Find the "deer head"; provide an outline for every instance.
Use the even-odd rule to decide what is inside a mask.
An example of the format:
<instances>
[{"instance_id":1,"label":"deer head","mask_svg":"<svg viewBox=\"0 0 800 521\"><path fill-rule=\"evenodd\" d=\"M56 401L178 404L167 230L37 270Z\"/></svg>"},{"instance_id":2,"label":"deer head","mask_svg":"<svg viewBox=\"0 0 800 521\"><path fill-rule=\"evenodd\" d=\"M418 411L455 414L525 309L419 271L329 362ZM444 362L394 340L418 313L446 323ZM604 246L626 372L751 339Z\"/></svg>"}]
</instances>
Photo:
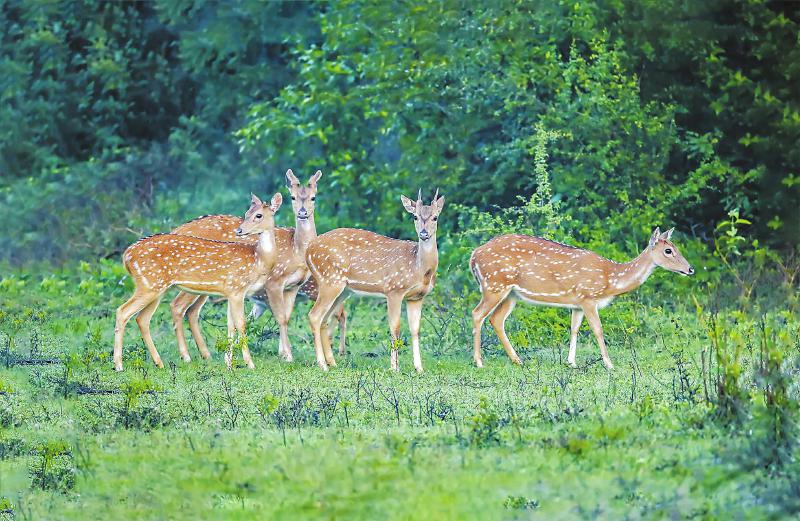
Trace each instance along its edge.
<instances>
[{"instance_id":1,"label":"deer head","mask_svg":"<svg viewBox=\"0 0 800 521\"><path fill-rule=\"evenodd\" d=\"M438 188L430 205L424 205L422 201L421 190L420 188L417 201L413 201L401 194L401 201L404 207L414 218L416 231L420 240L427 241L436 234L438 217L443 208L444 202L444 197L438 197Z\"/></svg>"},{"instance_id":2,"label":"deer head","mask_svg":"<svg viewBox=\"0 0 800 521\"><path fill-rule=\"evenodd\" d=\"M658 266L663 268L686 276L694 274L695 270L682 255L670 240L674 227L662 233L658 227L657 227L651 236L649 243L649 252L651 260Z\"/></svg>"},{"instance_id":3,"label":"deer head","mask_svg":"<svg viewBox=\"0 0 800 521\"><path fill-rule=\"evenodd\" d=\"M315 199L317 191L317 183L323 173L319 170L309 179L308 186L304 187L293 173L290 168L286 173L286 184L289 190L291 197L293 211L297 219L302 220L307 220L313 215L315 206Z\"/></svg>"},{"instance_id":4,"label":"deer head","mask_svg":"<svg viewBox=\"0 0 800 521\"><path fill-rule=\"evenodd\" d=\"M274 228L274 215L278 210L282 203L282 194L276 193L269 203L264 203L255 195L251 193L251 205L245 215L242 223L235 231L238 237L259 233Z\"/></svg>"}]
</instances>

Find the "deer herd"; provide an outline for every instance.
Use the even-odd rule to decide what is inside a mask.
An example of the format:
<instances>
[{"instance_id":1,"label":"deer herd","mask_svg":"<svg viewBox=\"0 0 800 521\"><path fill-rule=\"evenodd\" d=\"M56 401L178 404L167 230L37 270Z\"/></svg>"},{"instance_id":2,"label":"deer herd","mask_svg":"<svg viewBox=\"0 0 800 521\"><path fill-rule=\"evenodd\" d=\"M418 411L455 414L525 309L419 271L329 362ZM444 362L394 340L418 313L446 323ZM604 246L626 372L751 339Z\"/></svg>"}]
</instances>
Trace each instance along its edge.
<instances>
[{"instance_id":1,"label":"deer herd","mask_svg":"<svg viewBox=\"0 0 800 521\"><path fill-rule=\"evenodd\" d=\"M332 348L333 319L339 321L339 357L345 354L346 315L343 303L352 294L386 299L391 340L390 367L398 371L402 304L405 300L415 371L423 372L419 338L423 301L434 287L438 263L437 224L445 202L437 191L429 205L423 203L421 189L415 201L401 195L402 207L413 216L417 242L395 239L363 229L339 228L317 236L314 218L315 204L321 172L317 170L305 187L289 169L285 177L295 221L294 228L275 228L274 216L283 203L282 193L276 193L267 203L252 195L250 206L243 218L225 215L207 215L186 223L168 233L143 238L124 250L123 262L135 285L134 295L117 309L113 357L115 369L121 372L125 325L134 314L145 344L156 366L164 367L150 333L150 321L165 292L173 286L180 290L170 306L181 359L190 361L183 324L185 316L201 357L211 358L200 327L200 312L210 295L227 300L228 347L224 357L229 369L233 364L233 346L241 346L243 363L254 368L245 333L245 298L253 302L252 318L258 318L269 306L280 329L278 353L286 361L294 360L288 329L298 292L315 301L308 316L318 366L325 371L336 364ZM577 333L585 316L594 334L605 366L613 369L606 347L599 312L617 296L631 291L642 285L657 266L688 276L695 272L671 241L672 229L662 232L656 228L643 252L630 262L617 263L592 252L541 238L515 234L497 236L474 250L468 264L479 286L482 297L472 313L474 363L482 368L481 327L487 316L509 358L516 364L522 363L505 333L505 322L518 300L540 305L570 308L572 315L568 364L576 366Z\"/></svg>"}]
</instances>

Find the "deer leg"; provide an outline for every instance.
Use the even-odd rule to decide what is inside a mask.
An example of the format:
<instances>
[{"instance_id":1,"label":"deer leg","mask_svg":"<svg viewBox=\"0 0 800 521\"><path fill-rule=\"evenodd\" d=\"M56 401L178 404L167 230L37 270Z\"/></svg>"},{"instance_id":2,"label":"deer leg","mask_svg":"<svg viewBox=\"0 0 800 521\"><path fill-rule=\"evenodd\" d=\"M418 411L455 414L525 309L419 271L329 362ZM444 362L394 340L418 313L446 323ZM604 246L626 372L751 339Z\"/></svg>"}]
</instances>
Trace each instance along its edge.
<instances>
[{"instance_id":1,"label":"deer leg","mask_svg":"<svg viewBox=\"0 0 800 521\"><path fill-rule=\"evenodd\" d=\"M571 367L575 368L577 367L576 362L577 336L584 317L584 311L580 309L572 309L571 324L570 344L568 358L568 362Z\"/></svg>"},{"instance_id":2,"label":"deer leg","mask_svg":"<svg viewBox=\"0 0 800 521\"><path fill-rule=\"evenodd\" d=\"M199 321L200 317L200 313L203 307L208 300L208 295L201 295L189 308L186 314L189 322L191 332L202 358L207 359L211 359L211 354L208 349L203 337Z\"/></svg>"},{"instance_id":3,"label":"deer leg","mask_svg":"<svg viewBox=\"0 0 800 521\"><path fill-rule=\"evenodd\" d=\"M238 297L239 296L229 298L229 308L231 311L235 327L239 335L239 341L241 344L242 356L243 360L249 369L254 369L254 364L249 351L248 342L246 331L246 325L244 307L244 296Z\"/></svg>"},{"instance_id":4,"label":"deer leg","mask_svg":"<svg viewBox=\"0 0 800 521\"><path fill-rule=\"evenodd\" d=\"M423 299L413 301L406 301L406 307L407 315L411 336L413 356L413 361L415 369L418 373L422 373L423 369L420 351L419 336L420 326L422 311Z\"/></svg>"},{"instance_id":5,"label":"deer leg","mask_svg":"<svg viewBox=\"0 0 800 521\"><path fill-rule=\"evenodd\" d=\"M299 285L284 292L283 298L284 322L282 325L283 335L285 337L284 351L284 356L287 361L292 361L293 357L292 353L292 349L288 334L288 324L292 314L297 294L299 290Z\"/></svg>"},{"instance_id":6,"label":"deer leg","mask_svg":"<svg viewBox=\"0 0 800 521\"><path fill-rule=\"evenodd\" d=\"M340 342L339 349L339 356L345 356L346 352L346 337L347 315L346 311L344 307L344 303L342 303L336 312L337 317L339 325Z\"/></svg>"},{"instance_id":7,"label":"deer leg","mask_svg":"<svg viewBox=\"0 0 800 521\"><path fill-rule=\"evenodd\" d=\"M510 295L500 304L496 307L489 320L502 344L507 354L513 363L518 365L522 365L521 361L510 342L505 331L505 322L507 318L514 309L516 302L516 298Z\"/></svg>"},{"instance_id":8,"label":"deer leg","mask_svg":"<svg viewBox=\"0 0 800 521\"><path fill-rule=\"evenodd\" d=\"M323 322L330 309L338 297L344 291L345 285L339 286L320 286L318 292L317 298L308 316L309 323L313 334L315 353L318 366L324 371L328 371L328 365L324 355L324 350L321 335L321 331Z\"/></svg>"},{"instance_id":9,"label":"deer leg","mask_svg":"<svg viewBox=\"0 0 800 521\"><path fill-rule=\"evenodd\" d=\"M330 367L334 367L337 365L333 355L331 342L332 338L332 319L335 311L341 307L349 295L343 291L330 306L321 324L321 338L323 346L323 351L326 361Z\"/></svg>"},{"instance_id":10,"label":"deer leg","mask_svg":"<svg viewBox=\"0 0 800 521\"><path fill-rule=\"evenodd\" d=\"M607 352L601 321L596 307L592 305L586 305L582 307L587 320L592 329L600 348L602 359L607 369L613 369L613 366Z\"/></svg>"},{"instance_id":11,"label":"deer leg","mask_svg":"<svg viewBox=\"0 0 800 521\"><path fill-rule=\"evenodd\" d=\"M402 302L403 300L401 295L391 294L387 296L387 302L388 320L392 342L390 356L390 366L393 371L399 371L398 356L398 350L400 339L401 318L400 320Z\"/></svg>"},{"instance_id":12,"label":"deer leg","mask_svg":"<svg viewBox=\"0 0 800 521\"><path fill-rule=\"evenodd\" d=\"M484 291L480 302L472 312L473 328L474 350L473 355L476 366L479 368L483 367L481 352L481 331L483 323L486 318L498 305L502 300L502 295L494 292Z\"/></svg>"},{"instance_id":13,"label":"deer leg","mask_svg":"<svg viewBox=\"0 0 800 521\"><path fill-rule=\"evenodd\" d=\"M170 302L170 307L174 330L176 335L179 353L183 362L190 362L191 358L188 351L183 323L183 318L190 306L192 306L199 296L185 292L179 292L177 296Z\"/></svg>"},{"instance_id":14,"label":"deer leg","mask_svg":"<svg viewBox=\"0 0 800 521\"><path fill-rule=\"evenodd\" d=\"M142 290L137 288L132 297L122 305L117 308L115 324L114 346L113 359L116 372L123 370L122 356L124 335L125 326L132 316L139 312L160 295L150 291Z\"/></svg>"},{"instance_id":15,"label":"deer leg","mask_svg":"<svg viewBox=\"0 0 800 521\"><path fill-rule=\"evenodd\" d=\"M152 301L140 311L136 318L140 331L150 355L157 367L162 368L165 367L157 351L151 336L150 329L150 323L152 316L156 310L160 301L160 295Z\"/></svg>"},{"instance_id":16,"label":"deer leg","mask_svg":"<svg viewBox=\"0 0 800 521\"><path fill-rule=\"evenodd\" d=\"M282 282L278 285L271 285L266 288L267 295L270 307L275 318L279 325L280 335L278 353L284 360L291 362L292 358L291 349L287 352L286 347L288 343L288 319L286 312Z\"/></svg>"},{"instance_id":17,"label":"deer leg","mask_svg":"<svg viewBox=\"0 0 800 521\"><path fill-rule=\"evenodd\" d=\"M230 302L229 298L227 308L227 326L228 346L224 357L227 368L232 369L234 335L235 331L235 326Z\"/></svg>"}]
</instances>

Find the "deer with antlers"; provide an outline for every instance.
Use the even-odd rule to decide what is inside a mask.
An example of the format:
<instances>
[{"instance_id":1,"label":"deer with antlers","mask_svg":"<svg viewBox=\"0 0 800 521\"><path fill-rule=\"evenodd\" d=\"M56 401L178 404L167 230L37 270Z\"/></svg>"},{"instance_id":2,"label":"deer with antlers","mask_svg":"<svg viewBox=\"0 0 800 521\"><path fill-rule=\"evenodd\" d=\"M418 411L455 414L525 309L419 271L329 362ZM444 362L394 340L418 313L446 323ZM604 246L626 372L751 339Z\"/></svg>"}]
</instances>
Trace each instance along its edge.
<instances>
[{"instance_id":1,"label":"deer with antlers","mask_svg":"<svg viewBox=\"0 0 800 521\"><path fill-rule=\"evenodd\" d=\"M474 250L470 259L470 268L480 287L481 300L472 313L474 342L474 361L479 368L483 366L481 354L481 328L486 317L490 315L490 321L507 354L514 363L522 364L505 332L505 322L518 300L540 305L564 307L572 310L571 331L568 363L576 368L577 333L585 316L596 338L605 367L612 369L613 365L608 355L598 310L609 304L617 296L632 291L644 283L657 266L684 275L691 275L695 271L670 240L673 228L663 233L656 227L646 248L634 259L625 263L618 263L602 257L591 251L577 248L540 238L523 235L501 235Z\"/></svg>"},{"instance_id":2,"label":"deer with antlers","mask_svg":"<svg viewBox=\"0 0 800 521\"><path fill-rule=\"evenodd\" d=\"M312 300L316 300L317 288L310 279L305 260L305 253L308 243L317 236L314 219L315 203L319 180L323 173L318 170L310 179L307 186L303 186L290 168L285 175L295 217L295 228L275 228L277 259L263 290L250 297L255 304L251 318L258 318L265 308L263 301L267 300L280 329L279 354L289 362L293 357L288 335L288 325L298 290ZM185 362L191 360L186 343L182 317L187 316L191 331L202 357L207 358L211 357L200 330L199 315L209 296L185 292L180 292L171 303L171 311L181 357ZM178 227L171 233L224 241L241 241L252 244L258 239L254 236L237 236L235 230L243 223L240 217L225 215L211 215L201 217ZM347 317L343 307L339 305L332 317L338 320L340 331L340 354L344 354Z\"/></svg>"},{"instance_id":3,"label":"deer with antlers","mask_svg":"<svg viewBox=\"0 0 800 521\"><path fill-rule=\"evenodd\" d=\"M402 304L405 299L412 340L413 362L417 373L423 370L419 342L419 333L423 300L434 287L438 262L438 253L436 241L437 221L444 204L444 197L438 197L438 189L431 205L423 205L420 191L416 202L401 195L402 205L414 218L418 242L394 239L365 230L344 228L333 230L319 236L308 245L306 260L318 289L318 297L309 314L309 321L313 335L317 364L324 370L336 365L326 331L328 319L333 309L353 293L386 299L389 325L392 342L390 360L392 370L398 370L398 353Z\"/></svg>"},{"instance_id":4,"label":"deer with antlers","mask_svg":"<svg viewBox=\"0 0 800 521\"><path fill-rule=\"evenodd\" d=\"M242 338L242 358L249 368L254 367L246 342L244 308L244 298L263 288L277 258L274 217L282 202L282 195L277 192L269 203L264 203L252 195L252 204L240 226L235 230L238 236L258 234L258 242L254 244L216 241L183 235L161 234L143 238L127 248L123 255L123 262L135 285L134 295L117 309L113 358L116 371L121 371L124 329L130 318L138 313L136 320L144 341L155 364L159 367L163 365L150 334L150 321L164 293L173 285L184 291L197 294L222 296L228 300L228 336L232 341L235 329ZM227 367L232 367L232 343L225 356Z\"/></svg>"}]
</instances>

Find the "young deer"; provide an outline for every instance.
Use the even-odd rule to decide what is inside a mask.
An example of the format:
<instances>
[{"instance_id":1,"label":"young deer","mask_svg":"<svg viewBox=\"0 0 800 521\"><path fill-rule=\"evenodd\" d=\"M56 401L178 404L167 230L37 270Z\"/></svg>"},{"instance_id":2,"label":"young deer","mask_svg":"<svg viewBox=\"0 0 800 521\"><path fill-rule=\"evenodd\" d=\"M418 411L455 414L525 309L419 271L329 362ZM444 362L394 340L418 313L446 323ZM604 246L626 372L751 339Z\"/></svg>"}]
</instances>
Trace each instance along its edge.
<instances>
[{"instance_id":1,"label":"young deer","mask_svg":"<svg viewBox=\"0 0 800 521\"><path fill-rule=\"evenodd\" d=\"M616 296L632 291L644 283L656 266L685 275L693 274L694 270L670 240L673 228L663 233L656 227L646 248L638 257L627 263L618 263L604 258L590 251L572 247L540 238L522 235L503 235L495 238L474 250L470 260L470 267L480 287L482 299L473 312L474 359L477 366L482 368L481 347L481 328L486 317L491 314L490 321L506 352L514 363L522 364L506 335L504 327L506 319L513 309L518 299L535 304L568 308L572 310L571 333L568 363L576 368L577 333L585 314L598 342L604 364L610 370L613 366L607 352L598 310L609 304Z\"/></svg>"},{"instance_id":2,"label":"young deer","mask_svg":"<svg viewBox=\"0 0 800 521\"><path fill-rule=\"evenodd\" d=\"M411 332L414 366L419 373L423 370L419 344L419 332L423 299L434 287L438 262L438 253L436 241L437 220L444 204L444 197L438 197L438 189L430 206L422 205L421 190L416 203L402 195L401 200L406 210L414 216L418 242L393 239L369 231L356 229L337 229L318 236L307 248L306 261L318 288L318 297L309 314L309 321L313 333L317 364L324 370L336 365L326 330L331 311L352 293L386 298L391 338L391 369L398 370L398 344L400 332L400 318L402 302L406 301L408 320Z\"/></svg>"},{"instance_id":3,"label":"young deer","mask_svg":"<svg viewBox=\"0 0 800 521\"><path fill-rule=\"evenodd\" d=\"M114 364L116 370L121 371L124 329L129 319L138 312L136 320L151 356L158 367L164 367L150 334L149 323L163 294L174 285L185 291L200 294L222 296L228 300L228 334L231 339L236 329L243 339L245 335L244 298L262 288L275 263L276 257L274 215L282 203L282 196L278 192L267 205L254 196L252 204L240 226L235 230L238 236L260 234L257 244L215 241L188 236L169 234L161 234L143 238L127 248L123 256L123 262L135 285L134 295L117 309L114 348ZM243 358L248 367L254 367L245 341L242 347ZM224 357L229 368L232 364L232 346Z\"/></svg>"},{"instance_id":4,"label":"young deer","mask_svg":"<svg viewBox=\"0 0 800 521\"><path fill-rule=\"evenodd\" d=\"M263 300L268 301L280 328L279 353L289 362L293 359L288 336L288 325L298 290L312 300L316 300L316 287L309 278L309 274L305 261L305 251L308 243L316 237L314 214L317 183L323 173L318 170L310 179L307 187L303 187L290 168L285 174L295 216L295 228L276 228L275 233L277 259L263 290L250 297L257 303L251 317L258 318L264 310ZM187 316L192 334L203 358L210 357L199 326L199 314L208 297L181 291L171 303L172 316L181 356L184 361L190 361L182 321ZM258 239L251 236L239 237L233 232L242 222L242 218L226 215L214 215L201 217L177 227L172 233L216 240L254 242ZM346 313L341 305L335 313L340 325L340 353L345 351Z\"/></svg>"}]
</instances>

